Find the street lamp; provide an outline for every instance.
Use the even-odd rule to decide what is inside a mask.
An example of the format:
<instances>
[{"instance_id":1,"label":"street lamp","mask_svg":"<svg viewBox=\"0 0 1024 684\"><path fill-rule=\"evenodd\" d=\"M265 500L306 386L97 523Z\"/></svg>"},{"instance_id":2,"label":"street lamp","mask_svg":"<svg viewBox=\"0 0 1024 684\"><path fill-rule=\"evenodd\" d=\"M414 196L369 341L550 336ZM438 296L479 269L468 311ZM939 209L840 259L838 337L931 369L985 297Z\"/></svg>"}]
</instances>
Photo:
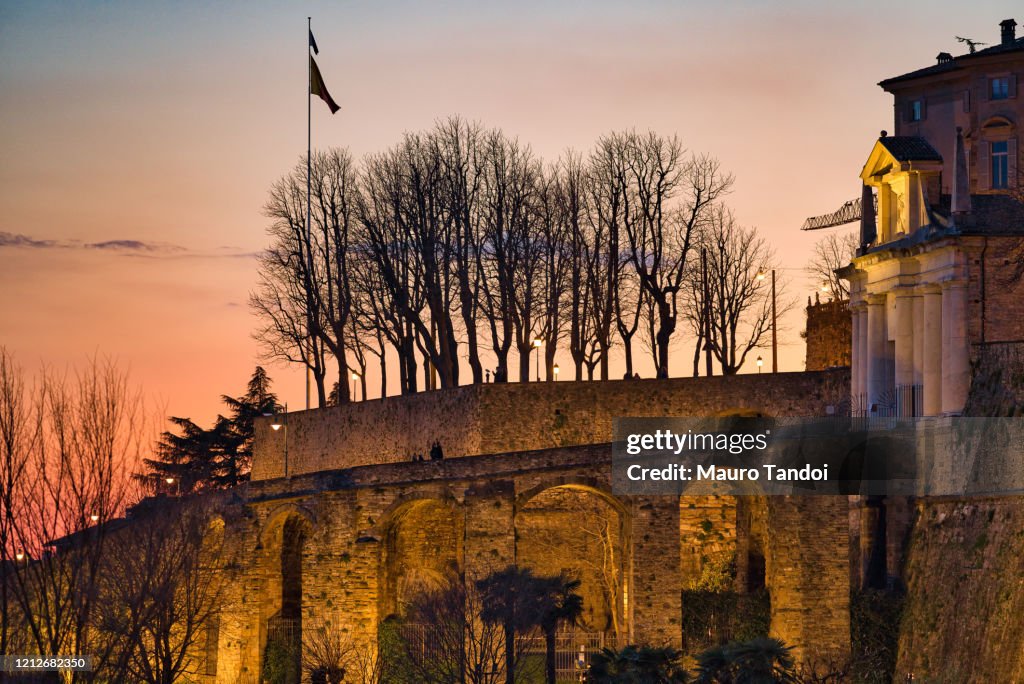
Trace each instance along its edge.
<instances>
[{"instance_id":1,"label":"street lamp","mask_svg":"<svg viewBox=\"0 0 1024 684\"><path fill-rule=\"evenodd\" d=\"M18 551L15 555L17 561L20 562L24 560L25 556L24 552Z\"/></svg>"},{"instance_id":2,"label":"street lamp","mask_svg":"<svg viewBox=\"0 0 1024 684\"><path fill-rule=\"evenodd\" d=\"M273 421L270 426L275 432L280 430L283 426L285 428L284 437L284 476L288 477L288 432L287 428L288 414L287 403L285 403L283 414L278 414L274 415Z\"/></svg>"},{"instance_id":3,"label":"street lamp","mask_svg":"<svg viewBox=\"0 0 1024 684\"><path fill-rule=\"evenodd\" d=\"M776 270L771 268L771 299L772 321L771 325L772 335L772 373L778 373L777 352L777 327L776 304ZM767 275L762 271L758 273L756 277L758 281L763 281Z\"/></svg>"},{"instance_id":4,"label":"street lamp","mask_svg":"<svg viewBox=\"0 0 1024 684\"><path fill-rule=\"evenodd\" d=\"M177 495L180 495L180 481L176 480L177 479L173 477L169 476L164 479L169 488L177 483L176 492Z\"/></svg>"},{"instance_id":5,"label":"street lamp","mask_svg":"<svg viewBox=\"0 0 1024 684\"><path fill-rule=\"evenodd\" d=\"M759 355L756 360L756 364L758 368L758 375L759 373L760 375L763 364L763 360L761 356Z\"/></svg>"},{"instance_id":6,"label":"street lamp","mask_svg":"<svg viewBox=\"0 0 1024 684\"><path fill-rule=\"evenodd\" d=\"M557 363L553 367L554 380L557 381L560 369Z\"/></svg>"},{"instance_id":7,"label":"street lamp","mask_svg":"<svg viewBox=\"0 0 1024 684\"><path fill-rule=\"evenodd\" d=\"M95 523L99 521L99 515L95 514L91 514L90 517L91 522Z\"/></svg>"},{"instance_id":8,"label":"street lamp","mask_svg":"<svg viewBox=\"0 0 1024 684\"><path fill-rule=\"evenodd\" d=\"M352 401L354 402L356 399L357 381L360 375L354 371L351 373L352 385Z\"/></svg>"},{"instance_id":9,"label":"street lamp","mask_svg":"<svg viewBox=\"0 0 1024 684\"><path fill-rule=\"evenodd\" d=\"M533 343L533 347L537 350L536 365L536 369L537 383L541 380L539 368L540 354L540 349L542 345L542 340L539 338L534 338Z\"/></svg>"}]
</instances>

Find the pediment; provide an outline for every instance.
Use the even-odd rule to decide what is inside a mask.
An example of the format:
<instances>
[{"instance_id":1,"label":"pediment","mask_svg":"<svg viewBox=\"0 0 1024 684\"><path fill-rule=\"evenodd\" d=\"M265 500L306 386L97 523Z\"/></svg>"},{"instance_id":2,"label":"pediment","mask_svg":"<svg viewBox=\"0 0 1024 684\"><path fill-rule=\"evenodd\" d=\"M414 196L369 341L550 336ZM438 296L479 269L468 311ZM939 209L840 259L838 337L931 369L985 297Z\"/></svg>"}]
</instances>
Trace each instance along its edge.
<instances>
[{"instance_id":1,"label":"pediment","mask_svg":"<svg viewBox=\"0 0 1024 684\"><path fill-rule=\"evenodd\" d=\"M862 170L860 176L863 182L870 185L874 185L878 183L882 177L887 175L892 172L893 168L899 165L895 158L880 141L876 141Z\"/></svg>"},{"instance_id":2,"label":"pediment","mask_svg":"<svg viewBox=\"0 0 1024 684\"><path fill-rule=\"evenodd\" d=\"M869 185L878 185L884 178L903 173L912 169L916 171L942 171L942 157L925 139L917 136L883 136L876 141L860 175L863 182Z\"/></svg>"}]
</instances>

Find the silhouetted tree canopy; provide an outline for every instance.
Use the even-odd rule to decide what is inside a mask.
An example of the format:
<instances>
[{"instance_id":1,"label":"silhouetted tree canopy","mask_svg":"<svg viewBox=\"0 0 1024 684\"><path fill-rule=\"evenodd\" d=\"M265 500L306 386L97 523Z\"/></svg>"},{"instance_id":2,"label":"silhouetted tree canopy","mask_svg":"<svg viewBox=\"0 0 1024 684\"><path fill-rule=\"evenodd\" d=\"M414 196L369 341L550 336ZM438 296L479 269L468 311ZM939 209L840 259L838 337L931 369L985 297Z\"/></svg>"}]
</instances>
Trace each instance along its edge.
<instances>
[{"instance_id":1,"label":"silhouetted tree canopy","mask_svg":"<svg viewBox=\"0 0 1024 684\"><path fill-rule=\"evenodd\" d=\"M219 415L210 428L204 428L188 418L172 416L168 419L174 427L162 433L156 447L156 459L143 459L150 472L138 477L157 491L168 491L185 493L200 490L230 488L248 479L251 463L254 434L254 420L261 415L281 412L282 408L271 390L271 380L262 367L257 367L248 383L245 394L237 397L222 394L222 400L229 410L229 416ZM167 478L173 478L173 482L168 485Z\"/></svg>"}]
</instances>

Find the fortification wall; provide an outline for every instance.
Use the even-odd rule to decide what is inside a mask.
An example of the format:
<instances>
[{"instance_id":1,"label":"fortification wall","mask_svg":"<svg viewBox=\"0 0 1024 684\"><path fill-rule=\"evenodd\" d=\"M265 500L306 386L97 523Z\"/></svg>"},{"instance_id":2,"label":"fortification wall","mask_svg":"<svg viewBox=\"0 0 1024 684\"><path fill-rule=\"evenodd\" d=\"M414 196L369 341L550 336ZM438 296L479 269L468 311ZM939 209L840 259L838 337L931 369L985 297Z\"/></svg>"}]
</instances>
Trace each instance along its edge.
<instances>
[{"instance_id":1,"label":"fortification wall","mask_svg":"<svg viewBox=\"0 0 1024 684\"><path fill-rule=\"evenodd\" d=\"M900 681L912 673L916 681L957 682L1024 682L1024 496L998 499L932 500L920 504L906 572L908 590L902 623L896 677Z\"/></svg>"},{"instance_id":2,"label":"fortification wall","mask_svg":"<svg viewBox=\"0 0 1024 684\"><path fill-rule=\"evenodd\" d=\"M611 442L613 418L629 416L704 416L736 411L748 411L777 416L825 416L827 407L843 404L849 396L849 369L829 371L671 379L476 385L288 414L287 423L274 432L269 417L257 420L252 479L257 481L290 475L385 463L408 462L413 454L428 454L432 441L440 440L447 458Z\"/></svg>"}]
</instances>

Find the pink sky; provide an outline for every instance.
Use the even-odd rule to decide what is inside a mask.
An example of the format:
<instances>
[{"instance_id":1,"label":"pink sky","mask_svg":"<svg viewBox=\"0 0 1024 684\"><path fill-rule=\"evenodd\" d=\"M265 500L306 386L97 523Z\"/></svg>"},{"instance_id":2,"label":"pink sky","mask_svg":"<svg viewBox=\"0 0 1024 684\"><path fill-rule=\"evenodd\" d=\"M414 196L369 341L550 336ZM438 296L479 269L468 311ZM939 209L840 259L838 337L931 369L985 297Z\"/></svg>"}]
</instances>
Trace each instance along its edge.
<instances>
[{"instance_id":1,"label":"pink sky","mask_svg":"<svg viewBox=\"0 0 1024 684\"><path fill-rule=\"evenodd\" d=\"M939 51L961 52L954 35L997 41L999 23L1020 7L1010 2L848 3L777 2L513 3L227 3L217 7L35 2L0 6L0 232L26 237L16 245L0 243L0 339L26 367L42 363L63 367L98 352L116 357L168 412L207 422L219 409L219 394L240 392L258 359L246 298L256 282L253 255L266 245L261 207L269 187L305 150L305 17L312 14L324 79L342 109L334 118L319 101L313 105L314 146L348 146L357 157L395 143L403 131L427 128L438 118L456 113L515 134L548 160L570 147L585 150L604 131L634 127L678 134L688 148L717 156L737 180L729 202L741 222L764 231L787 268L803 268L817 234L798 231L805 216L830 211L859 193L857 174L880 128L891 128L891 100L875 85L880 79L931 64ZM784 322L781 369L803 369L802 312ZM301 408L303 375L297 368L269 367L283 400ZM790 293L803 302L814 286L794 269ZM673 372L688 373L690 352L681 340ZM121 240L144 242L145 249L89 245Z\"/></svg>"}]
</instances>

